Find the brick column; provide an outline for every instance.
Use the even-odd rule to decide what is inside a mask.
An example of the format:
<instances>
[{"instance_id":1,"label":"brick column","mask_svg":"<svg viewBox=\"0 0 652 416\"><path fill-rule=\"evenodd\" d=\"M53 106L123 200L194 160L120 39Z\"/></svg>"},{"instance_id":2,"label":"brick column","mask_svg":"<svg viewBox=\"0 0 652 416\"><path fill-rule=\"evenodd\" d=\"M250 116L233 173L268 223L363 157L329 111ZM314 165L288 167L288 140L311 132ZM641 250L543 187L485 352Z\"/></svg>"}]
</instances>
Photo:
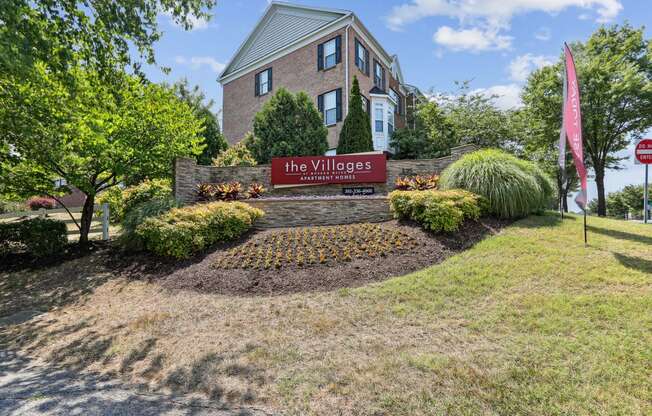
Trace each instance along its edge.
<instances>
[{"instance_id":1,"label":"brick column","mask_svg":"<svg viewBox=\"0 0 652 416\"><path fill-rule=\"evenodd\" d=\"M174 196L176 200L183 204L191 203L195 200L194 192L196 184L195 180L196 160L191 158L176 158L174 166L174 181L173 186Z\"/></svg>"}]
</instances>

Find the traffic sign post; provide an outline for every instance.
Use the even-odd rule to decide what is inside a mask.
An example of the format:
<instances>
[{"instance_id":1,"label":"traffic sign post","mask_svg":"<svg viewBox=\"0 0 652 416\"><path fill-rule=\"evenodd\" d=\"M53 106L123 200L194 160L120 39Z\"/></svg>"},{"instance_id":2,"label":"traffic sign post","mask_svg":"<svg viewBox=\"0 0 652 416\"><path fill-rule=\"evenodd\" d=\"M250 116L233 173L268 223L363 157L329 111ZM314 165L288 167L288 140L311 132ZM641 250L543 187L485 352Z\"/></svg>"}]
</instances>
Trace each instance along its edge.
<instances>
[{"instance_id":1,"label":"traffic sign post","mask_svg":"<svg viewBox=\"0 0 652 416\"><path fill-rule=\"evenodd\" d=\"M642 139L637 144L635 148L635 162L638 164L645 164L644 199L644 223L648 223L650 219L649 199L648 176L649 165L652 164L652 139Z\"/></svg>"}]
</instances>

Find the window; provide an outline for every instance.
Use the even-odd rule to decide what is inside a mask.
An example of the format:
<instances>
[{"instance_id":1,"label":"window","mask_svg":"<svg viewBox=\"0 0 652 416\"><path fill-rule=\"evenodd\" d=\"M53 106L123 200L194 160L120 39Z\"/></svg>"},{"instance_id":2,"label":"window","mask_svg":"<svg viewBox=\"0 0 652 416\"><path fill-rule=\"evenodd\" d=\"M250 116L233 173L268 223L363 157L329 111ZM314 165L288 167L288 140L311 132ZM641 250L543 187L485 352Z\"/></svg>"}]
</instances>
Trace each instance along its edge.
<instances>
[{"instance_id":1,"label":"window","mask_svg":"<svg viewBox=\"0 0 652 416\"><path fill-rule=\"evenodd\" d=\"M318 96L318 108L322 115L326 126L331 126L342 120L342 89L337 89Z\"/></svg>"},{"instance_id":2,"label":"window","mask_svg":"<svg viewBox=\"0 0 652 416\"><path fill-rule=\"evenodd\" d=\"M383 131L383 108L382 104L377 104L375 108L375 132L382 133Z\"/></svg>"},{"instance_id":3,"label":"window","mask_svg":"<svg viewBox=\"0 0 652 416\"><path fill-rule=\"evenodd\" d=\"M272 88L272 68L263 71L255 75L255 96L261 96L267 94Z\"/></svg>"},{"instance_id":4,"label":"window","mask_svg":"<svg viewBox=\"0 0 652 416\"><path fill-rule=\"evenodd\" d=\"M364 96L361 95L362 105L363 111L368 112L369 110L369 103L368 99Z\"/></svg>"},{"instance_id":5,"label":"window","mask_svg":"<svg viewBox=\"0 0 652 416\"><path fill-rule=\"evenodd\" d=\"M318 70L323 70L331 68L336 66L341 60L341 36L338 36L322 44L318 45Z\"/></svg>"},{"instance_id":6,"label":"window","mask_svg":"<svg viewBox=\"0 0 652 416\"><path fill-rule=\"evenodd\" d=\"M374 62L374 85L382 90L385 90L385 71L383 67L381 66L379 62L375 61Z\"/></svg>"},{"instance_id":7,"label":"window","mask_svg":"<svg viewBox=\"0 0 652 416\"><path fill-rule=\"evenodd\" d=\"M390 97L394 100L395 104L395 112L396 114L400 114L399 110L401 105L401 99L397 92L393 89L390 88L389 93Z\"/></svg>"},{"instance_id":8,"label":"window","mask_svg":"<svg viewBox=\"0 0 652 416\"><path fill-rule=\"evenodd\" d=\"M336 148L327 150L324 156L333 156L337 155L337 153Z\"/></svg>"},{"instance_id":9,"label":"window","mask_svg":"<svg viewBox=\"0 0 652 416\"><path fill-rule=\"evenodd\" d=\"M356 39L355 42L355 62L357 67L363 72L367 75L369 75L369 63L368 61L369 57L367 49Z\"/></svg>"},{"instance_id":10,"label":"window","mask_svg":"<svg viewBox=\"0 0 652 416\"><path fill-rule=\"evenodd\" d=\"M63 186L67 186L67 182L65 178L60 178L55 180L54 181L54 186L55 188L59 188Z\"/></svg>"},{"instance_id":11,"label":"window","mask_svg":"<svg viewBox=\"0 0 652 416\"><path fill-rule=\"evenodd\" d=\"M394 129L394 108L393 104L388 106L387 115L388 133L388 137L392 138L391 137L393 133Z\"/></svg>"}]
</instances>

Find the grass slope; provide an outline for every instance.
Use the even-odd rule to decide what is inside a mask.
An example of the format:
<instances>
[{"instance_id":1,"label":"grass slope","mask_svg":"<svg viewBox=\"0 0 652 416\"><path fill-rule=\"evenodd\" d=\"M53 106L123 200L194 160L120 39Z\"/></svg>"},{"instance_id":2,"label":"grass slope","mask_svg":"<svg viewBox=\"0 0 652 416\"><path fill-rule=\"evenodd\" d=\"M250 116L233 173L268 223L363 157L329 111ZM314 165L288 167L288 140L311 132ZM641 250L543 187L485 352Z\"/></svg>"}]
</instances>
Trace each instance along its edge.
<instances>
[{"instance_id":1,"label":"grass slope","mask_svg":"<svg viewBox=\"0 0 652 416\"><path fill-rule=\"evenodd\" d=\"M160 290L156 284L111 278L77 302L65 304L36 321L10 327L4 339L7 344L50 359L88 369L111 370L131 380L146 380L152 387L183 391L200 391L226 403L255 404L281 410L287 414L406 415L493 415L498 414L521 415L644 415L652 413L652 226L590 217L589 247L583 245L581 218L572 216L561 222L554 214L523 219L469 250L422 271L358 289L343 289L336 292L243 298ZM44 275L15 273L4 277L16 287L21 278L31 282L77 271L80 280L107 279L108 270L70 261ZM10 290L2 303L12 302Z\"/></svg>"}]
</instances>

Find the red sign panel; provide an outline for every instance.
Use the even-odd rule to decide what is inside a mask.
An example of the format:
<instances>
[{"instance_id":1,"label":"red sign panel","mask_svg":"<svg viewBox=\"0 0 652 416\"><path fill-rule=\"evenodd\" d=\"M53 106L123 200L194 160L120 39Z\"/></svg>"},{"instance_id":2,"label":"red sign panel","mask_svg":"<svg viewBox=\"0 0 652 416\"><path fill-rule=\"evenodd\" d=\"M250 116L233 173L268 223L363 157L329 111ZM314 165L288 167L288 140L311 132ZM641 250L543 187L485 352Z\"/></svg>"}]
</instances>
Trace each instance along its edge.
<instances>
[{"instance_id":1,"label":"red sign panel","mask_svg":"<svg viewBox=\"0 0 652 416\"><path fill-rule=\"evenodd\" d=\"M383 183L387 181L386 158L385 154L369 154L363 155L320 156L272 158L271 167L271 184L276 185L303 185L361 183Z\"/></svg>"},{"instance_id":2,"label":"red sign panel","mask_svg":"<svg viewBox=\"0 0 652 416\"><path fill-rule=\"evenodd\" d=\"M642 139L637 145L635 149L635 156L637 161L642 164L652 164L652 139Z\"/></svg>"}]
</instances>

